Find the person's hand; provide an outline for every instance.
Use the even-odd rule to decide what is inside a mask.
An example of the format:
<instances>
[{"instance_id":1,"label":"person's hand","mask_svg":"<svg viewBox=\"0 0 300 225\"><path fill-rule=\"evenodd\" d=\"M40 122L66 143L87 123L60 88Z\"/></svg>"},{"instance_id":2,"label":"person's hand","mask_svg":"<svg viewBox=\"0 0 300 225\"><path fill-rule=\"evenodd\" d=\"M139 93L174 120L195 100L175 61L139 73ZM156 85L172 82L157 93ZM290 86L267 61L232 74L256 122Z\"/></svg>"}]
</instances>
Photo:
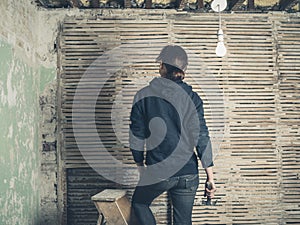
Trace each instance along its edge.
<instances>
[{"instance_id":1,"label":"person's hand","mask_svg":"<svg viewBox=\"0 0 300 225\"><path fill-rule=\"evenodd\" d=\"M214 194L216 191L216 187L214 181L206 181L205 188L205 192L204 196L206 197L206 196L211 199L213 199L215 195Z\"/></svg>"}]
</instances>

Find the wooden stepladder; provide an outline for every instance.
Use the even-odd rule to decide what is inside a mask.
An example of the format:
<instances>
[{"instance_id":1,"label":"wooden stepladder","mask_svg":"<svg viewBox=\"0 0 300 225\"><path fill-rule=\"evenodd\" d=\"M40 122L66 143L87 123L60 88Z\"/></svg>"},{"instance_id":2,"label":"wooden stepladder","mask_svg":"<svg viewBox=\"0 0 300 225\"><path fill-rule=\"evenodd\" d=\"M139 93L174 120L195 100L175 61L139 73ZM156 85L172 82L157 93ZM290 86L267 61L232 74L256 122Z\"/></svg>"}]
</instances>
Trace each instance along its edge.
<instances>
[{"instance_id":1,"label":"wooden stepladder","mask_svg":"<svg viewBox=\"0 0 300 225\"><path fill-rule=\"evenodd\" d=\"M131 204L126 196L126 190L110 189L105 189L105 190L91 197L92 201L93 200L96 207L100 215L99 216L98 225L103 225L99 222L103 219L101 215L105 218L106 225L138 225L136 218L131 208Z\"/></svg>"}]
</instances>

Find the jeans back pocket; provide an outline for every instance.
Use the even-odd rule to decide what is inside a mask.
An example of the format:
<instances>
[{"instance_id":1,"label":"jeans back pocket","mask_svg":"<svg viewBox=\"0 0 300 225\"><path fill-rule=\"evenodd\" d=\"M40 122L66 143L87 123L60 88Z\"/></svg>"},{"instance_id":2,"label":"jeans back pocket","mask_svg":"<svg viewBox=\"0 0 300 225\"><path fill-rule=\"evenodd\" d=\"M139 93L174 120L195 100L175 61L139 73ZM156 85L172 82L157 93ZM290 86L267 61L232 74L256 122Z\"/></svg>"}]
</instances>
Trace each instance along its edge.
<instances>
[{"instance_id":1,"label":"jeans back pocket","mask_svg":"<svg viewBox=\"0 0 300 225\"><path fill-rule=\"evenodd\" d=\"M184 177L185 181L185 188L196 191L198 187L199 183L199 176L198 174L195 174L191 175L187 175Z\"/></svg>"}]
</instances>

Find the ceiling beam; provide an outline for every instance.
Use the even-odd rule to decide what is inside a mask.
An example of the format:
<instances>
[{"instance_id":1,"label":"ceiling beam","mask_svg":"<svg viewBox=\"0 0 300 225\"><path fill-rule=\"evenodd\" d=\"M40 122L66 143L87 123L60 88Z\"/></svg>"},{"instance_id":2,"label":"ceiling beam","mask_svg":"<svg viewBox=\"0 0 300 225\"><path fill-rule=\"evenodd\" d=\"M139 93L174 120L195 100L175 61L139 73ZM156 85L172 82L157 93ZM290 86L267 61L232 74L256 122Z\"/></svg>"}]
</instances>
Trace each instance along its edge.
<instances>
[{"instance_id":1,"label":"ceiling beam","mask_svg":"<svg viewBox=\"0 0 300 225\"><path fill-rule=\"evenodd\" d=\"M186 5L188 1L186 0L177 0L176 2L176 6L178 9L179 10L184 10L184 8Z\"/></svg>"},{"instance_id":2,"label":"ceiling beam","mask_svg":"<svg viewBox=\"0 0 300 225\"><path fill-rule=\"evenodd\" d=\"M37 0L41 5L47 8L54 8L59 7L57 8L65 7L69 6L69 4L68 0Z\"/></svg>"},{"instance_id":3,"label":"ceiling beam","mask_svg":"<svg viewBox=\"0 0 300 225\"><path fill-rule=\"evenodd\" d=\"M291 5L295 3L296 3L297 0L280 0L279 3L279 10L284 10L290 6Z\"/></svg>"},{"instance_id":4,"label":"ceiling beam","mask_svg":"<svg viewBox=\"0 0 300 225\"><path fill-rule=\"evenodd\" d=\"M100 3L99 0L90 0L90 7L95 8L99 8L100 7Z\"/></svg>"},{"instance_id":5,"label":"ceiling beam","mask_svg":"<svg viewBox=\"0 0 300 225\"><path fill-rule=\"evenodd\" d=\"M124 2L124 8L131 8L131 1L129 0L123 0Z\"/></svg>"},{"instance_id":6,"label":"ceiling beam","mask_svg":"<svg viewBox=\"0 0 300 225\"><path fill-rule=\"evenodd\" d=\"M145 0L145 8L147 9L151 9L152 7L152 0Z\"/></svg>"},{"instance_id":7,"label":"ceiling beam","mask_svg":"<svg viewBox=\"0 0 300 225\"><path fill-rule=\"evenodd\" d=\"M204 0L197 0L198 10L200 10L204 8Z\"/></svg>"},{"instance_id":8,"label":"ceiling beam","mask_svg":"<svg viewBox=\"0 0 300 225\"><path fill-rule=\"evenodd\" d=\"M255 0L248 0L247 7L248 10L254 10L255 8Z\"/></svg>"},{"instance_id":9,"label":"ceiling beam","mask_svg":"<svg viewBox=\"0 0 300 225\"><path fill-rule=\"evenodd\" d=\"M238 10L241 5L246 1L244 0L233 0L229 1L228 5L228 9L229 11L234 10Z\"/></svg>"},{"instance_id":10,"label":"ceiling beam","mask_svg":"<svg viewBox=\"0 0 300 225\"><path fill-rule=\"evenodd\" d=\"M70 6L75 8L79 8L82 7L82 2L79 0L66 0L68 1Z\"/></svg>"}]
</instances>

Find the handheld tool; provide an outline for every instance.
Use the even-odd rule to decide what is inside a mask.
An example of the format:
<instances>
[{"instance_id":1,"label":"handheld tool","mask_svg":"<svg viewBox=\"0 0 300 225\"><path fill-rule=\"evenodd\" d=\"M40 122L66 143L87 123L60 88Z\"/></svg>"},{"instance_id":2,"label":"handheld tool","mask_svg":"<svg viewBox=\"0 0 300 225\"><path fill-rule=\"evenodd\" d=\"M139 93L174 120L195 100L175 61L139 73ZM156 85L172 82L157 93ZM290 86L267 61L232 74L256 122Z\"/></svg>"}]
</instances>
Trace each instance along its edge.
<instances>
[{"instance_id":1,"label":"handheld tool","mask_svg":"<svg viewBox=\"0 0 300 225\"><path fill-rule=\"evenodd\" d=\"M207 181L209 182L206 182L205 187L204 197L208 197L207 198L206 202L204 199L202 203L203 205L212 206L212 205L215 206L217 202L218 201L213 202L211 201L211 197L207 195L206 191L206 187L208 190L212 190L213 187L211 182Z\"/></svg>"}]
</instances>

